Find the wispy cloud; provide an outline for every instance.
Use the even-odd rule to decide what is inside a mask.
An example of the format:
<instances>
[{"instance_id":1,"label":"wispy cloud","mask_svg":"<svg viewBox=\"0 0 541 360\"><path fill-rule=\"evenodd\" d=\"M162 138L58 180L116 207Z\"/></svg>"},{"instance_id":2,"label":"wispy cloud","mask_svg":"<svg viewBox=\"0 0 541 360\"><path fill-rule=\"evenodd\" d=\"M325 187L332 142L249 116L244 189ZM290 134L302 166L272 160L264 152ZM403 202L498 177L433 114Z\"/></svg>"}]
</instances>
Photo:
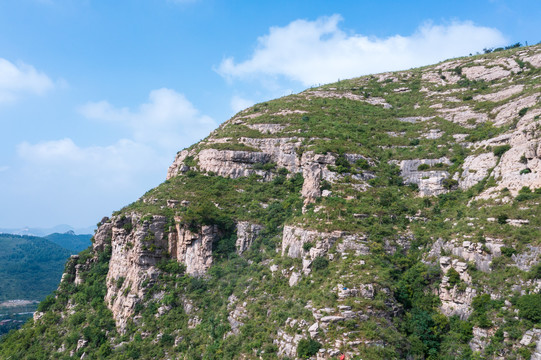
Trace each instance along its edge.
<instances>
[{"instance_id":1,"label":"wispy cloud","mask_svg":"<svg viewBox=\"0 0 541 360\"><path fill-rule=\"evenodd\" d=\"M183 95L170 89L162 88L150 92L149 101L141 105L135 110L127 108L118 108L105 101L87 103L79 109L84 116L90 119L115 122L125 125L132 133L134 140L155 147L175 151L189 145L194 141L204 137L218 125L211 117L200 113Z\"/></svg>"},{"instance_id":2,"label":"wispy cloud","mask_svg":"<svg viewBox=\"0 0 541 360\"><path fill-rule=\"evenodd\" d=\"M105 146L83 146L69 137L60 139L48 140L35 143L23 142L17 146L19 176L25 180L19 184L14 184L14 188L22 188L21 192L25 194L37 194L41 197L61 198L64 203L73 205L69 197L74 194L84 202L93 202L95 194L119 206L133 199L135 190L147 189L165 180L166 170L173 160L177 151L204 137L217 126L216 122L210 117L200 113L184 96L170 89L158 89L150 92L148 101L133 109L117 107L105 101L87 103L79 109L83 116L100 122L104 132L113 123L124 128L125 137Z\"/></svg>"},{"instance_id":3,"label":"wispy cloud","mask_svg":"<svg viewBox=\"0 0 541 360\"><path fill-rule=\"evenodd\" d=\"M23 63L15 64L0 57L0 103L4 103L14 101L26 94L34 94L41 95L55 87L53 81L45 74L37 70L32 66Z\"/></svg>"},{"instance_id":4,"label":"wispy cloud","mask_svg":"<svg viewBox=\"0 0 541 360\"><path fill-rule=\"evenodd\" d=\"M378 38L367 35L351 33L340 28L339 24L342 18L339 14L328 17L322 17L314 21L296 20L283 27L271 27L268 34L257 39L258 46L249 59L238 62L233 58L225 58L216 70L223 76L231 79L258 80L263 82L277 76L283 76L290 80L299 82L306 86L378 72L406 69L443 60L449 58L476 52L486 47L498 46L506 43L505 37L497 29L479 26L469 21L438 25L428 22L422 25L412 34L407 36L397 35L386 38Z\"/></svg>"},{"instance_id":5,"label":"wispy cloud","mask_svg":"<svg viewBox=\"0 0 541 360\"><path fill-rule=\"evenodd\" d=\"M256 103L253 101L236 95L232 97L230 104L232 109L234 113L236 113L249 107Z\"/></svg>"}]
</instances>

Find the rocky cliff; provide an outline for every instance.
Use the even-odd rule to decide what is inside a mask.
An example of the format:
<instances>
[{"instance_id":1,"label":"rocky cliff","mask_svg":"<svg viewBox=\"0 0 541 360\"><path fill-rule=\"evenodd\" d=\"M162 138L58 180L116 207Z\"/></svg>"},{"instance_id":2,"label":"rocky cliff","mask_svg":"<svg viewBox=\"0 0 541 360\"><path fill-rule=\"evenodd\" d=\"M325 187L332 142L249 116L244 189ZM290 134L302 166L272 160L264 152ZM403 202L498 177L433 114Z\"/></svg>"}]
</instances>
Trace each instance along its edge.
<instances>
[{"instance_id":1,"label":"rocky cliff","mask_svg":"<svg viewBox=\"0 0 541 360\"><path fill-rule=\"evenodd\" d=\"M19 339L48 325L57 338L49 345L43 332L26 348L42 347L49 354L87 358L276 359L297 358L332 359L344 352L349 358L446 358L536 359L540 357L541 287L539 202L541 198L541 46L533 46L447 61L436 65L401 72L372 75L323 86L245 109L221 125L204 140L179 152L168 170L165 182L100 223L93 240L93 247L71 261L57 293L43 304L35 321L10 339ZM0 354L17 354L21 350L8 339Z\"/></svg>"}]
</instances>

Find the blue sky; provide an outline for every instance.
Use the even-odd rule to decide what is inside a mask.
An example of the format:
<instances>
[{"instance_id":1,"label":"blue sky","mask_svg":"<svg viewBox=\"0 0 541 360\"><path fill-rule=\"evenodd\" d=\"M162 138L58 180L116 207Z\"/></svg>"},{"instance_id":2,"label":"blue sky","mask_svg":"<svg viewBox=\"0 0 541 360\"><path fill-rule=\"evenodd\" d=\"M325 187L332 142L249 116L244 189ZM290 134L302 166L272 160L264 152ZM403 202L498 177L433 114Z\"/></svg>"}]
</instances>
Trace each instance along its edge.
<instances>
[{"instance_id":1,"label":"blue sky","mask_svg":"<svg viewBox=\"0 0 541 360\"><path fill-rule=\"evenodd\" d=\"M541 4L538 0L420 1L290 1L146 0L0 0L0 188L0 227L49 226L65 223L78 227L93 225L104 216L135 200L150 188L162 182L176 152L203 138L218 125L246 106L301 90L312 85L375 72L404 69L517 42L533 44L541 42Z\"/></svg>"}]
</instances>

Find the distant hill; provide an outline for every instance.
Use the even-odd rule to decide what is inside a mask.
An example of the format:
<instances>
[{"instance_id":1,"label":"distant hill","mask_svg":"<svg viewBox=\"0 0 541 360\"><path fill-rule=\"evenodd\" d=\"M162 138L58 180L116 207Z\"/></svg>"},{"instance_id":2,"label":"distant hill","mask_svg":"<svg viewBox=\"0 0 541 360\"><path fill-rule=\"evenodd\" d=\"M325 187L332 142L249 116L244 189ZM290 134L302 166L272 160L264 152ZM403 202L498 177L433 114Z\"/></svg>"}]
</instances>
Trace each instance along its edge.
<instances>
[{"instance_id":1,"label":"distant hill","mask_svg":"<svg viewBox=\"0 0 541 360\"><path fill-rule=\"evenodd\" d=\"M0 301L16 299L41 300L58 286L66 261L73 252L62 247L47 239L31 236L22 236L10 234L0 234Z\"/></svg>"},{"instance_id":2,"label":"distant hill","mask_svg":"<svg viewBox=\"0 0 541 360\"><path fill-rule=\"evenodd\" d=\"M96 226L91 226L83 228L75 228L69 225L61 224L53 227L47 228L32 227L14 228L0 228L0 233L23 235L36 236L43 237L55 233L64 233L72 231L76 234L91 234L95 232Z\"/></svg>"},{"instance_id":3,"label":"distant hill","mask_svg":"<svg viewBox=\"0 0 541 360\"><path fill-rule=\"evenodd\" d=\"M65 233L55 233L45 236L44 238L49 240L58 245L75 253L77 253L85 249L91 245L91 240L92 235L86 234L76 235L73 231L69 231Z\"/></svg>"}]
</instances>

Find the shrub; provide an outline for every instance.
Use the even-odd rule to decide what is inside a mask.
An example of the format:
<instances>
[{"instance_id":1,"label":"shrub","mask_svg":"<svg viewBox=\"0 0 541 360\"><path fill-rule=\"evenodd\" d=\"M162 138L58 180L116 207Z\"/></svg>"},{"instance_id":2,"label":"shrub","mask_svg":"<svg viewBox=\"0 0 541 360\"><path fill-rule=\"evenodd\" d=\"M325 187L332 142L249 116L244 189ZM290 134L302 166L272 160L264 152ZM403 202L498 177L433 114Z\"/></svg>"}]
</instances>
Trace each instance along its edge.
<instances>
[{"instance_id":1,"label":"shrub","mask_svg":"<svg viewBox=\"0 0 541 360\"><path fill-rule=\"evenodd\" d=\"M416 139L412 139L410 142L410 146L415 146L419 145L420 141L419 139L415 138Z\"/></svg>"},{"instance_id":2,"label":"shrub","mask_svg":"<svg viewBox=\"0 0 541 360\"><path fill-rule=\"evenodd\" d=\"M529 272L528 277L531 279L541 279L541 263L538 264L534 266L533 266Z\"/></svg>"},{"instance_id":3,"label":"shrub","mask_svg":"<svg viewBox=\"0 0 541 360\"><path fill-rule=\"evenodd\" d=\"M524 295L519 298L517 302L517 306L519 309L519 316L523 318L531 321L535 323L541 322L541 306L538 304L541 304L541 294L530 294L528 295Z\"/></svg>"},{"instance_id":4,"label":"shrub","mask_svg":"<svg viewBox=\"0 0 541 360\"><path fill-rule=\"evenodd\" d=\"M502 214L498 216L497 220L499 224L502 224L500 225L506 224L508 217L506 214Z\"/></svg>"},{"instance_id":5,"label":"shrub","mask_svg":"<svg viewBox=\"0 0 541 360\"><path fill-rule=\"evenodd\" d=\"M520 170L519 174L521 175L526 174L527 174L531 173L531 169L527 168Z\"/></svg>"},{"instance_id":6,"label":"shrub","mask_svg":"<svg viewBox=\"0 0 541 360\"><path fill-rule=\"evenodd\" d=\"M448 190L450 190L454 188L458 185L458 181L454 179L450 178L445 178L442 183L443 187L447 189Z\"/></svg>"},{"instance_id":7,"label":"shrub","mask_svg":"<svg viewBox=\"0 0 541 360\"><path fill-rule=\"evenodd\" d=\"M417 169L419 171L424 171L429 169L431 167L427 164L420 164Z\"/></svg>"},{"instance_id":8,"label":"shrub","mask_svg":"<svg viewBox=\"0 0 541 360\"><path fill-rule=\"evenodd\" d=\"M522 117L526 114L529 109L528 107L524 107L526 108L522 108L518 113L519 116Z\"/></svg>"},{"instance_id":9,"label":"shrub","mask_svg":"<svg viewBox=\"0 0 541 360\"><path fill-rule=\"evenodd\" d=\"M317 353L322 346L322 344L312 339L301 339L298 344L297 349L297 356L303 359L307 359L317 354Z\"/></svg>"},{"instance_id":10,"label":"shrub","mask_svg":"<svg viewBox=\"0 0 541 360\"><path fill-rule=\"evenodd\" d=\"M460 283L460 276L458 272L453 268L449 269L446 275L448 276L450 286L452 287Z\"/></svg>"},{"instance_id":11,"label":"shrub","mask_svg":"<svg viewBox=\"0 0 541 360\"><path fill-rule=\"evenodd\" d=\"M329 263L328 259L324 257L317 257L317 258L313 260L312 267L315 271L320 270L327 268Z\"/></svg>"},{"instance_id":12,"label":"shrub","mask_svg":"<svg viewBox=\"0 0 541 360\"><path fill-rule=\"evenodd\" d=\"M494 155L498 157L500 157L511 148L510 145L506 144L504 145L496 146L493 150Z\"/></svg>"},{"instance_id":13,"label":"shrub","mask_svg":"<svg viewBox=\"0 0 541 360\"><path fill-rule=\"evenodd\" d=\"M501 247L501 249L500 249L503 256L510 257L514 254L516 254L516 250L514 248L510 247Z\"/></svg>"},{"instance_id":14,"label":"shrub","mask_svg":"<svg viewBox=\"0 0 541 360\"><path fill-rule=\"evenodd\" d=\"M305 243L304 243L302 247L305 252L307 252L315 245L311 242L307 242Z\"/></svg>"}]
</instances>

